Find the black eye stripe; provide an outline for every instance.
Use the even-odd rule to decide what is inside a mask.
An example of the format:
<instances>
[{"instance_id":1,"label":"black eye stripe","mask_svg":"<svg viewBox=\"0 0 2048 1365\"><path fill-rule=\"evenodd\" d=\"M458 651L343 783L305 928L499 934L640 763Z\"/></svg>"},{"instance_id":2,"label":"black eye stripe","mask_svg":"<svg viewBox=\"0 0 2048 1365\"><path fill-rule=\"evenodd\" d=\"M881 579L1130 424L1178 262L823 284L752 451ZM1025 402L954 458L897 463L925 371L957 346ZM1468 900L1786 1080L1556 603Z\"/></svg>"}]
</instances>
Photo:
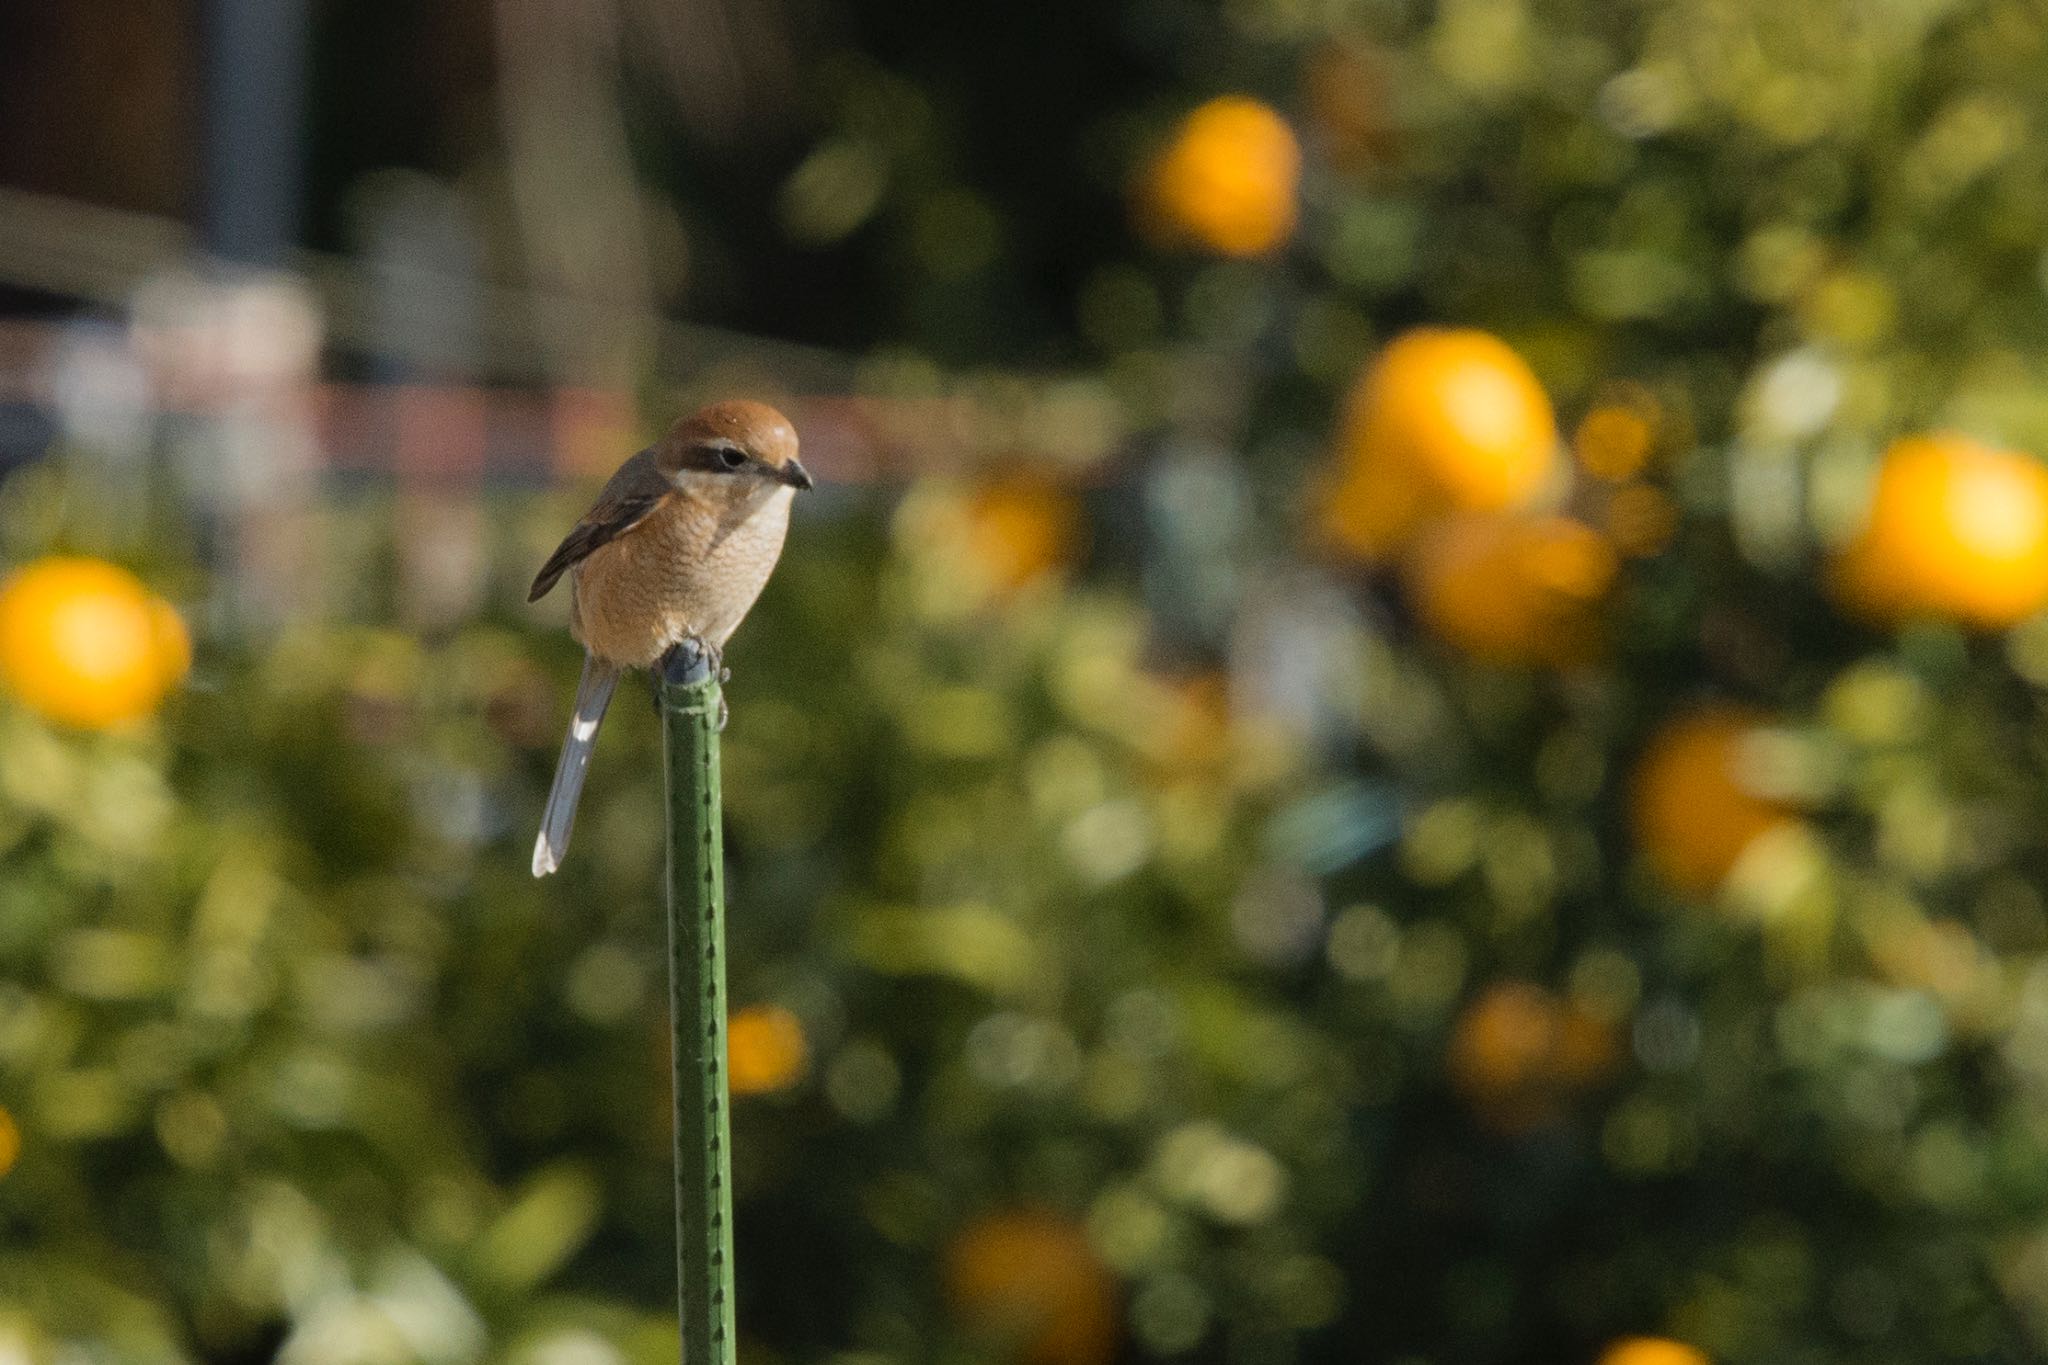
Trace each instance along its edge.
<instances>
[{"instance_id":1,"label":"black eye stripe","mask_svg":"<svg viewBox=\"0 0 2048 1365\"><path fill-rule=\"evenodd\" d=\"M749 458L743 449L721 441L716 443L707 443L698 447L699 457L704 467L735 472L749 464Z\"/></svg>"}]
</instances>

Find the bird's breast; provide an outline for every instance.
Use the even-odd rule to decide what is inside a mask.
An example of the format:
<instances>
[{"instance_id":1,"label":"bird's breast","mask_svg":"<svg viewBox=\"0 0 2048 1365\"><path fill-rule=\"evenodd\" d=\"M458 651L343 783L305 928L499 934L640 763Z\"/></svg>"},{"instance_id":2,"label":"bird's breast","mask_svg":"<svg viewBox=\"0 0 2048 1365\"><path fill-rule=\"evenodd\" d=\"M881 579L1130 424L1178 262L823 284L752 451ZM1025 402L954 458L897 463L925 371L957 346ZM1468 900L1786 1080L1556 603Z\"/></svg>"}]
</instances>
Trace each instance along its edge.
<instances>
[{"instance_id":1,"label":"bird's breast","mask_svg":"<svg viewBox=\"0 0 2048 1365\"><path fill-rule=\"evenodd\" d=\"M721 648L758 597L778 559L787 529L792 490L778 487L746 510L721 509L686 494L676 495L634 529L594 551L576 568L571 632L597 656L624 666L650 666L678 641L695 636Z\"/></svg>"}]
</instances>

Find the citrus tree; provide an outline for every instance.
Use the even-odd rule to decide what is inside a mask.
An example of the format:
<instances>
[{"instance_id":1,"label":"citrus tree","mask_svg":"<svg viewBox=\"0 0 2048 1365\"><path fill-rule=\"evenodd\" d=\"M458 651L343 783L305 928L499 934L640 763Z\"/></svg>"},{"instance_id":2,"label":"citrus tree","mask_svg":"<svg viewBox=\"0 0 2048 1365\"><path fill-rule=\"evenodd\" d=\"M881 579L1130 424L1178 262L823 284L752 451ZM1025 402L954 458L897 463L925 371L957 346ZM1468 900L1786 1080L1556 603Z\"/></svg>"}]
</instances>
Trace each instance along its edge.
<instances>
[{"instance_id":1,"label":"citrus tree","mask_svg":"<svg viewBox=\"0 0 2048 1365\"><path fill-rule=\"evenodd\" d=\"M1323 6L1129 6L1132 79L1035 90L1033 108L1098 110L1051 161L1128 204L1128 225L1093 216L1072 299L1035 298L1022 244L1074 230L1069 200L983 192L1019 119L973 120L978 84L875 58L819 68L831 128L787 184L784 228L870 250L903 305L862 386L882 398L1015 397L1015 375L942 376L928 356L1049 355L1066 367L1045 410L1138 433L1132 463L1088 487L1022 457L1042 431L1000 430L1004 468L960 472L806 525L735 649L729 760L741 1327L760 1359L1600 1361L1605 1365L2033 1359L2048 1340L2048 799L2039 726L2048 671L2043 142L2034 112L2048 52L2040 16L2008 3L1488 0ZM150 591L106 564L42 560L65 520L16 478L0 501L15 577L0 593L0 905L0 1342L25 1358L652 1362L673 1358L655 802L647 709L621 701L587 801L585 846L542 899L518 854L552 760L573 651L506 600L444 639L366 623L202 643L191 686L181 632ZM521 564L581 508L568 495L502 507ZM1036 73L1066 41L987 59Z\"/></svg>"}]
</instances>

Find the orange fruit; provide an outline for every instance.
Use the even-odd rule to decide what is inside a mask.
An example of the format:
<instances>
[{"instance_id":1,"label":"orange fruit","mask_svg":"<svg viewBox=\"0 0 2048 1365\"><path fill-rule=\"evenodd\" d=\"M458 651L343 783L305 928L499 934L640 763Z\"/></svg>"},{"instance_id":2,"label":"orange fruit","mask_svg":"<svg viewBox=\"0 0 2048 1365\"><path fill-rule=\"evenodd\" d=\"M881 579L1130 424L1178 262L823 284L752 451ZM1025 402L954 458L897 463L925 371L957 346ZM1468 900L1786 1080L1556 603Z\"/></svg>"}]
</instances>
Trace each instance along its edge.
<instances>
[{"instance_id":1,"label":"orange fruit","mask_svg":"<svg viewBox=\"0 0 2048 1365\"><path fill-rule=\"evenodd\" d=\"M1597 1084L1612 1069L1616 1054L1615 1038L1606 1022L1532 984L1512 981L1493 984L1464 1008L1453 1027L1445 1063L1453 1085L1489 1124L1510 1131L1519 1131L1557 1118L1571 1095Z\"/></svg>"},{"instance_id":2,"label":"orange fruit","mask_svg":"<svg viewBox=\"0 0 2048 1365\"><path fill-rule=\"evenodd\" d=\"M744 1095L767 1093L786 1088L802 1078L808 1064L808 1045L800 1020L788 1009L775 1005L757 1005L735 1010L728 1021L727 1036L728 1075L731 1094Z\"/></svg>"},{"instance_id":3,"label":"orange fruit","mask_svg":"<svg viewBox=\"0 0 2048 1365\"><path fill-rule=\"evenodd\" d=\"M1605 531L1618 550L1625 556L1640 558L1654 556L1665 548L1678 530L1681 517L1680 508L1667 493L1650 484L1630 483L1615 489L1607 499L1602 519Z\"/></svg>"},{"instance_id":4,"label":"orange fruit","mask_svg":"<svg viewBox=\"0 0 2048 1365\"><path fill-rule=\"evenodd\" d=\"M1369 562L1383 561L1405 545L1422 519L1422 508L1432 500L1420 472L1389 462L1375 461L1358 468L1340 467L1323 481L1316 517L1322 542L1341 555Z\"/></svg>"},{"instance_id":5,"label":"orange fruit","mask_svg":"<svg viewBox=\"0 0 2048 1365\"><path fill-rule=\"evenodd\" d=\"M1533 506L1551 489L1559 473L1559 442L1553 406L1526 362L1499 338L1479 330L1424 328L1405 333L1383 349L1354 385L1340 435L1341 476L1327 507L1327 528L1340 548L1367 560L1380 559L1402 549L1424 523L1450 513L1503 511Z\"/></svg>"},{"instance_id":6,"label":"orange fruit","mask_svg":"<svg viewBox=\"0 0 2048 1365\"><path fill-rule=\"evenodd\" d=\"M1289 123L1268 105L1243 95L1229 95L1207 101L1187 115L1145 173L1139 215L1151 234L1167 244L1190 243L1220 255L1239 257L1263 255L1284 243L1295 227L1302 152Z\"/></svg>"},{"instance_id":7,"label":"orange fruit","mask_svg":"<svg viewBox=\"0 0 2048 1365\"><path fill-rule=\"evenodd\" d=\"M1152 750L1166 768L1182 772L1209 771L1229 757L1233 729L1229 677L1216 669L1162 682L1157 713L1160 724Z\"/></svg>"},{"instance_id":8,"label":"orange fruit","mask_svg":"<svg viewBox=\"0 0 2048 1365\"><path fill-rule=\"evenodd\" d=\"M1592 408L1581 420L1573 435L1573 448L1583 469L1597 478L1619 482L1633 477L1646 466L1656 443L1656 430L1651 413L1643 403L1611 402Z\"/></svg>"},{"instance_id":9,"label":"orange fruit","mask_svg":"<svg viewBox=\"0 0 2048 1365\"><path fill-rule=\"evenodd\" d=\"M970 496L966 510L967 551L999 593L1012 592L1070 561L1080 538L1081 514L1072 496L1048 483L1030 480L1013 480L986 485Z\"/></svg>"},{"instance_id":10,"label":"orange fruit","mask_svg":"<svg viewBox=\"0 0 2048 1365\"><path fill-rule=\"evenodd\" d=\"M1636 767L1632 792L1632 815L1635 838L1657 874L1675 889L1690 896L1714 893L1754 838L1792 818L1789 807L1754 792L1744 784L1739 767L1741 745L1768 719L1759 712L1726 705L1711 705L1668 722L1651 741Z\"/></svg>"},{"instance_id":11,"label":"orange fruit","mask_svg":"<svg viewBox=\"0 0 2048 1365\"><path fill-rule=\"evenodd\" d=\"M167 677L169 685L174 685L189 673L193 656L190 636L182 617L171 603L160 597L152 597L150 606L153 638L159 667Z\"/></svg>"},{"instance_id":12,"label":"orange fruit","mask_svg":"<svg viewBox=\"0 0 2048 1365\"><path fill-rule=\"evenodd\" d=\"M1318 50L1304 65L1303 86L1309 116L1321 133L1333 162L1350 171L1392 159L1396 149L1396 121L1392 113L1388 60L1377 50L1362 44L1332 43Z\"/></svg>"},{"instance_id":13,"label":"orange fruit","mask_svg":"<svg viewBox=\"0 0 2048 1365\"><path fill-rule=\"evenodd\" d=\"M4 1177L16 1164L22 1148L22 1138L19 1127L13 1117L4 1107L0 1107L0 1177Z\"/></svg>"},{"instance_id":14,"label":"orange fruit","mask_svg":"<svg viewBox=\"0 0 2048 1365\"><path fill-rule=\"evenodd\" d=\"M24 705L53 721L83 729L103 729L149 715L186 672L190 662L190 642L177 612L127 570L100 560L81 557L49 557L25 565L0 585L0 680Z\"/></svg>"},{"instance_id":15,"label":"orange fruit","mask_svg":"<svg viewBox=\"0 0 2048 1365\"><path fill-rule=\"evenodd\" d=\"M1033 1365L1103 1365L1114 1355L1119 1333L1116 1282L1079 1227L1055 1213L1032 1209L1012 1209L986 1214L969 1223L955 1236L945 1251L944 1281L953 1309L967 1329L1005 1344L1009 1358Z\"/></svg>"},{"instance_id":16,"label":"orange fruit","mask_svg":"<svg viewBox=\"0 0 2048 1365\"><path fill-rule=\"evenodd\" d=\"M1865 526L1835 560L1833 578L1837 594L1852 610L1882 625L1922 618L1948 619L1984 629L2001 629L2048 607L2048 467L2027 455L1991 447L1952 432L1902 438L1887 450L1880 466Z\"/></svg>"},{"instance_id":17,"label":"orange fruit","mask_svg":"<svg viewBox=\"0 0 2048 1365\"><path fill-rule=\"evenodd\" d=\"M1408 562L1407 587L1418 616L1434 634L1475 659L1495 665L1573 667L1597 659L1604 642L1602 610L1618 574L1618 557L1608 541L1590 527L1561 516L1465 518L1447 522L1426 533Z\"/></svg>"},{"instance_id":18,"label":"orange fruit","mask_svg":"<svg viewBox=\"0 0 2048 1365\"><path fill-rule=\"evenodd\" d=\"M1709 1357L1697 1348L1671 1339L1651 1337L1635 1337L1617 1340L1606 1349L1599 1358L1599 1365L1711 1365Z\"/></svg>"}]
</instances>

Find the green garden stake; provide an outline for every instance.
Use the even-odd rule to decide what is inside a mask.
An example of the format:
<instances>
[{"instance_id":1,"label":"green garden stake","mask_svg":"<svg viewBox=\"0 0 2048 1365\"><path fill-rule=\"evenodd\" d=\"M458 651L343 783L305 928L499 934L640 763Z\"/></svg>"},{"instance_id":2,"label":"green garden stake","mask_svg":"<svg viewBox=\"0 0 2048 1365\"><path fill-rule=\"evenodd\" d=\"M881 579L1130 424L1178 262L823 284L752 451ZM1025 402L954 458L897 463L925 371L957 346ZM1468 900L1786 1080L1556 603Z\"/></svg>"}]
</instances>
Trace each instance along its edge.
<instances>
[{"instance_id":1,"label":"green garden stake","mask_svg":"<svg viewBox=\"0 0 2048 1365\"><path fill-rule=\"evenodd\" d=\"M734 1365L735 1326L726 1044L726 986L719 736L724 710L715 666L699 648L687 643L670 652L657 680L665 748L665 794L668 808L667 891L670 955L678 1283L683 1365Z\"/></svg>"}]
</instances>

